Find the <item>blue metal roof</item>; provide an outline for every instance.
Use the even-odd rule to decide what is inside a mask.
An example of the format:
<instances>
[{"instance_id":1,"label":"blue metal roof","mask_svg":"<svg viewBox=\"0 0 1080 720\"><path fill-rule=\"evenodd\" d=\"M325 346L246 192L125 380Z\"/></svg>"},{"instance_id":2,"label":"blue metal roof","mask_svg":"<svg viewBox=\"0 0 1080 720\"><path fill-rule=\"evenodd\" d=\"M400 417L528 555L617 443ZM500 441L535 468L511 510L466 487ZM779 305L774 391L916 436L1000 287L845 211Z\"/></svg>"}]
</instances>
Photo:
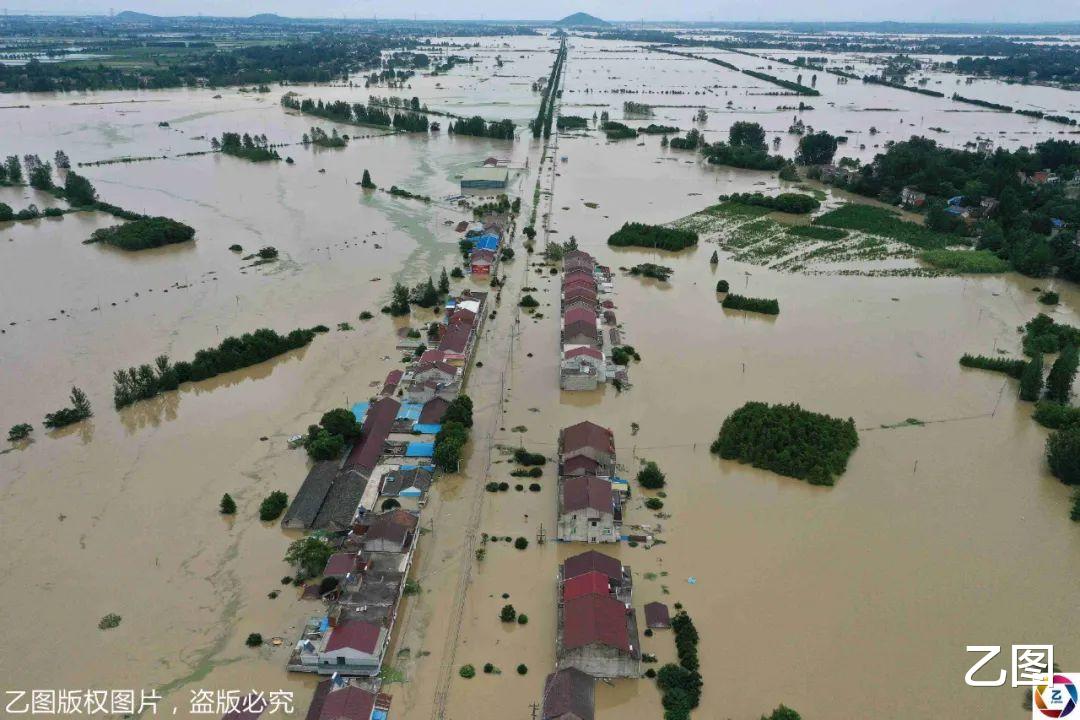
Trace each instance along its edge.
<instances>
[{"instance_id":1,"label":"blue metal roof","mask_svg":"<svg viewBox=\"0 0 1080 720\"><path fill-rule=\"evenodd\" d=\"M948 205L957 205L961 204L963 200L963 196L955 196L948 199Z\"/></svg>"},{"instance_id":2,"label":"blue metal roof","mask_svg":"<svg viewBox=\"0 0 1080 720\"><path fill-rule=\"evenodd\" d=\"M495 251L498 247L499 243L499 239L496 235L490 234L486 234L474 238L474 248Z\"/></svg>"},{"instance_id":3,"label":"blue metal roof","mask_svg":"<svg viewBox=\"0 0 1080 720\"><path fill-rule=\"evenodd\" d=\"M413 425L412 431L423 434L437 434L441 428L441 424L422 424L418 423Z\"/></svg>"},{"instance_id":4,"label":"blue metal roof","mask_svg":"<svg viewBox=\"0 0 1080 720\"><path fill-rule=\"evenodd\" d=\"M397 419L407 419L417 421L419 418L423 405L422 403L409 403L402 403L397 415Z\"/></svg>"},{"instance_id":5,"label":"blue metal roof","mask_svg":"<svg viewBox=\"0 0 1080 720\"><path fill-rule=\"evenodd\" d=\"M407 446L405 454L406 457L429 457L433 456L434 442L410 442Z\"/></svg>"}]
</instances>

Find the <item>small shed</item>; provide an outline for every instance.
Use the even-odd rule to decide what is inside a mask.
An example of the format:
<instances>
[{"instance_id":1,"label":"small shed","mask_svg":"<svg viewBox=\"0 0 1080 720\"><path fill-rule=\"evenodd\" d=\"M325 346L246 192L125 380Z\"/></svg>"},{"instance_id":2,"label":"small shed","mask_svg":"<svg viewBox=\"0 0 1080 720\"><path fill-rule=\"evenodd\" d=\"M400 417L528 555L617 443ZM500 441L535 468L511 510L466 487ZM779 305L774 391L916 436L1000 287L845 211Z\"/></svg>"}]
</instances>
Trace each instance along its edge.
<instances>
[{"instance_id":1,"label":"small shed","mask_svg":"<svg viewBox=\"0 0 1080 720\"><path fill-rule=\"evenodd\" d=\"M665 603L658 602L649 602L644 607L644 611L647 628L664 629L670 628L670 619L669 610Z\"/></svg>"}]
</instances>

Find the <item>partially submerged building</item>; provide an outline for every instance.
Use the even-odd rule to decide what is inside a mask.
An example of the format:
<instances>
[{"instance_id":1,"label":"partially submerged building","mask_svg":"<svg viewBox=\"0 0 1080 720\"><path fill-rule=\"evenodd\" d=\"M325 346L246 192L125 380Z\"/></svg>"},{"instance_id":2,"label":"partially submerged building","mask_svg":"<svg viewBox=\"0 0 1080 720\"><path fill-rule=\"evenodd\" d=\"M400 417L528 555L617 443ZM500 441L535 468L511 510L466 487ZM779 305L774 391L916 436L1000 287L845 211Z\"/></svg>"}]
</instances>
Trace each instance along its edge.
<instances>
[{"instance_id":1,"label":"partially submerged building","mask_svg":"<svg viewBox=\"0 0 1080 720\"><path fill-rule=\"evenodd\" d=\"M595 716L595 678L573 667L550 673L545 680L541 720L593 720Z\"/></svg>"},{"instance_id":2,"label":"partially submerged building","mask_svg":"<svg viewBox=\"0 0 1080 720\"><path fill-rule=\"evenodd\" d=\"M500 190L506 188L509 175L508 169L503 167L483 165L485 166L470 168L464 172L460 182L461 190L494 189Z\"/></svg>"},{"instance_id":3,"label":"partially submerged building","mask_svg":"<svg viewBox=\"0 0 1080 720\"><path fill-rule=\"evenodd\" d=\"M559 451L560 475L587 474L608 477L614 473L616 457L612 430L588 421L583 421L562 429L559 436Z\"/></svg>"},{"instance_id":4,"label":"partially submerged building","mask_svg":"<svg viewBox=\"0 0 1080 720\"><path fill-rule=\"evenodd\" d=\"M556 651L558 669L574 668L595 678L639 677L641 656L636 615L632 605L632 584L629 568L624 568L618 560L593 551L566 560L560 571L560 600L558 606L558 631Z\"/></svg>"},{"instance_id":5,"label":"partially submerged building","mask_svg":"<svg viewBox=\"0 0 1080 720\"><path fill-rule=\"evenodd\" d=\"M621 522L620 496L613 490L610 480L591 475L560 476L558 492L559 498L558 532L557 536L560 541L572 542L601 543L618 542Z\"/></svg>"}]
</instances>

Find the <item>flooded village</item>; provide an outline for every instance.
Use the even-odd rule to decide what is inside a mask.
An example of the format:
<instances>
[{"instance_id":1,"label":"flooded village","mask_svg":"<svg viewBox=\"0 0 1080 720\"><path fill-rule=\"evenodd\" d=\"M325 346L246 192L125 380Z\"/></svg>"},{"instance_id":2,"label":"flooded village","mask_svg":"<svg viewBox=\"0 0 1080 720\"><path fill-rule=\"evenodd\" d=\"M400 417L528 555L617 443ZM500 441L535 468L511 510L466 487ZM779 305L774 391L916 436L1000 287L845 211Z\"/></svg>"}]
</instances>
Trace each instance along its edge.
<instances>
[{"instance_id":1,"label":"flooded village","mask_svg":"<svg viewBox=\"0 0 1080 720\"><path fill-rule=\"evenodd\" d=\"M36 688L146 691L163 715L367 720L446 719L760 718L783 706L811 719L842 717L856 679L861 716L929 718L952 706L982 717L1026 717L1021 688L966 686L970 645L1054 644L1056 663L1067 673L1080 655L1074 600L1080 581L1061 569L1080 556L1072 490L1046 458L1047 440L1063 430L1038 420L1049 406L1022 398L1040 313L1062 343L1045 351L1048 372L1080 323L1080 291L1056 259L1043 273L973 235L1022 197L1053 197L1030 226L1057 251L1076 240L1076 168L1032 148L1052 140L1061 157L1079 140L1080 99L1069 83L1016 83L955 69L960 54L913 50L900 76L893 49L787 48L791 33L717 28L459 25L369 30L362 24L319 32L370 46L360 66L305 80L58 89L0 86L0 158L15 156L26 178L2 175L0 203L16 211L0 228L0 427L32 426L0 450L0 599L12 619L0 669L6 703ZM855 444L797 474L725 437L756 404L809 410L858 432ZM1003 191L968 167L963 190L939 197L936 174L867 194L859 186L913 138L975 158L1030 149ZM108 241L113 226L166 218L193 228L195 238L134 251ZM756 125L768 167L754 169L723 161L738 124ZM0 60L23 68L35 31L11 27ZM93 414L49 429L74 387L85 395ZM807 139L826 131L836 142L826 162L811 162ZM130 16L126 32L160 39L171 30ZM937 223L968 239L944 245L918 231ZM1054 408L1071 411L1070 394L1040 374L1037 392L1059 392ZM95 205L77 204L70 175L91 182ZM257 354L260 328L294 343ZM252 141L226 152L218 139L233 133ZM767 672L774 683L745 682L748 666ZM152 717L136 706L111 715Z\"/></svg>"}]
</instances>

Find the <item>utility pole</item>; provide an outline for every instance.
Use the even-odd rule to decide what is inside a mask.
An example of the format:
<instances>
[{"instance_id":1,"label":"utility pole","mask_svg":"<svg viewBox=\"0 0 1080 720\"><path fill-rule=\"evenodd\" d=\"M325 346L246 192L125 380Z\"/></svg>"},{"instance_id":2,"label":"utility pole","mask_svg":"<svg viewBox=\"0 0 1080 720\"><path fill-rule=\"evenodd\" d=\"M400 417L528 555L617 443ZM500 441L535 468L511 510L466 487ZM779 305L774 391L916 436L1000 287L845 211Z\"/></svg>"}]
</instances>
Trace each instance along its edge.
<instances>
[{"instance_id":1,"label":"utility pole","mask_svg":"<svg viewBox=\"0 0 1080 720\"><path fill-rule=\"evenodd\" d=\"M539 706L536 702L530 703L530 707L532 720L536 720Z\"/></svg>"}]
</instances>

